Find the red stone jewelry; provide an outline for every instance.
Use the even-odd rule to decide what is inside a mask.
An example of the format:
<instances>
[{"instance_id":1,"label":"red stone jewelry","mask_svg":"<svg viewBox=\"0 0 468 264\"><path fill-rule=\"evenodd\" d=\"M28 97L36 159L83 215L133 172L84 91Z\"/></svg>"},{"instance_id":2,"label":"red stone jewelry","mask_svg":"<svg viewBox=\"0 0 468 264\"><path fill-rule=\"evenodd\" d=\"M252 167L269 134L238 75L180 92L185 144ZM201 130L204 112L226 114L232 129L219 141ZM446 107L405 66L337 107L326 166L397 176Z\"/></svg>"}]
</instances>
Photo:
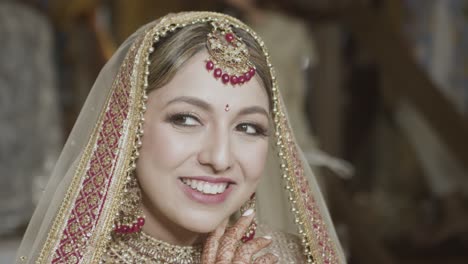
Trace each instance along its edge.
<instances>
[{"instance_id":1,"label":"red stone jewelry","mask_svg":"<svg viewBox=\"0 0 468 264\"><path fill-rule=\"evenodd\" d=\"M138 219L131 224L124 224L118 225L114 228L114 232L121 234L126 234L135 233L141 231L142 227L143 227L145 222L145 218L143 217L139 217Z\"/></svg>"},{"instance_id":2,"label":"red stone jewelry","mask_svg":"<svg viewBox=\"0 0 468 264\"><path fill-rule=\"evenodd\" d=\"M142 200L140 187L138 185L136 177L134 173L130 174L128 180L125 186L125 189L118 215L115 220L114 227L113 231L118 234L128 234L135 233L141 231L145 223L145 218L142 211L141 206Z\"/></svg>"},{"instance_id":3,"label":"red stone jewelry","mask_svg":"<svg viewBox=\"0 0 468 264\"><path fill-rule=\"evenodd\" d=\"M242 236L241 240L244 244L245 243L251 240L255 237L257 225L255 219L254 219L251 224L250 224L246 233Z\"/></svg>"},{"instance_id":4,"label":"red stone jewelry","mask_svg":"<svg viewBox=\"0 0 468 264\"><path fill-rule=\"evenodd\" d=\"M213 29L211 33L208 34L207 41L207 49L210 57L206 60L205 68L210 72L213 71L213 75L216 79L220 79L224 84L241 85L247 82L255 75L256 71L255 66L250 61L250 55L247 47L240 37L236 36L233 32L231 26L228 22L212 22Z\"/></svg>"}]
</instances>

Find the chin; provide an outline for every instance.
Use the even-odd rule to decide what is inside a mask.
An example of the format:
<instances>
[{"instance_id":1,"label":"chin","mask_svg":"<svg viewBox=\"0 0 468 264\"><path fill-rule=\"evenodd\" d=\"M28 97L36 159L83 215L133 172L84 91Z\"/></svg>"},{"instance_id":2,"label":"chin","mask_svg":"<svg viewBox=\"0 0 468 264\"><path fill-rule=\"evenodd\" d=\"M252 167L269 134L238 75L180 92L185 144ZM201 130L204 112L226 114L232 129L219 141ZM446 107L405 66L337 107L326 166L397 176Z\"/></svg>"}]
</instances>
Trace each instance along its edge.
<instances>
[{"instance_id":1,"label":"chin","mask_svg":"<svg viewBox=\"0 0 468 264\"><path fill-rule=\"evenodd\" d=\"M223 221L225 219L229 217L229 215L225 216L220 215L215 213L208 213L199 212L191 214L184 214L182 221L179 222L179 225L188 230L192 232L199 233L209 233L214 231Z\"/></svg>"}]
</instances>

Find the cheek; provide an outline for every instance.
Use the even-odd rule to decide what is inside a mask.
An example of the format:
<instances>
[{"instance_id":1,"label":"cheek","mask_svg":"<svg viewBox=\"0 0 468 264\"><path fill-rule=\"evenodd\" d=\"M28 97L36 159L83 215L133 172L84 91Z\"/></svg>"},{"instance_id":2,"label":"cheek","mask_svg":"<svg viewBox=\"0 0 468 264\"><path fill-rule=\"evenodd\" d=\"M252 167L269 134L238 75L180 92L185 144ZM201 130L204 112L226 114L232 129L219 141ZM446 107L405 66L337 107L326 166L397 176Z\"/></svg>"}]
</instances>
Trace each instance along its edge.
<instances>
[{"instance_id":1,"label":"cheek","mask_svg":"<svg viewBox=\"0 0 468 264\"><path fill-rule=\"evenodd\" d=\"M260 141L254 143L256 144L241 144L239 150L238 155L241 167L244 173L246 180L250 183L257 184L261 178L263 174L267 157L268 151L268 140L262 140Z\"/></svg>"},{"instance_id":2,"label":"cheek","mask_svg":"<svg viewBox=\"0 0 468 264\"><path fill-rule=\"evenodd\" d=\"M171 132L172 126L162 122L146 123L144 129L144 134L142 138L142 145L140 149L140 156L137 162L137 167L136 172L144 193L154 202L161 198L171 194L166 191L175 186L177 176L177 168L188 158L187 150L178 138L176 133Z\"/></svg>"},{"instance_id":3,"label":"cheek","mask_svg":"<svg viewBox=\"0 0 468 264\"><path fill-rule=\"evenodd\" d=\"M140 151L141 153L141 160L150 161L152 168L158 171L175 168L188 156L189 147L185 141L176 133L174 133L174 129L170 124L166 124L160 121L159 123L151 124L145 128L145 133L142 140L143 144Z\"/></svg>"}]
</instances>

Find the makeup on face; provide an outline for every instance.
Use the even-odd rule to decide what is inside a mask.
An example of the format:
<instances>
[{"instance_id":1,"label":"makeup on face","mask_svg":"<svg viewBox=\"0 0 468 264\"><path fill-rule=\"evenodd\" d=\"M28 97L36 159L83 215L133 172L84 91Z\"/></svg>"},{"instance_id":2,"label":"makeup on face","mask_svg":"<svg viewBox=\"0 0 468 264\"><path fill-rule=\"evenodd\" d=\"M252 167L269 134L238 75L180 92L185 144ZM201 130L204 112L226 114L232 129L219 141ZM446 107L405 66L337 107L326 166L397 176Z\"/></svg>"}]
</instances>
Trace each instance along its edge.
<instances>
[{"instance_id":1,"label":"makeup on face","mask_svg":"<svg viewBox=\"0 0 468 264\"><path fill-rule=\"evenodd\" d=\"M143 144L137 166L139 180L146 198L145 211L150 226L161 226L160 219L168 219L171 223L193 232L211 232L222 221L238 210L255 189L262 176L268 150L268 136L270 127L269 102L266 90L256 78L236 89L214 78L200 65L206 57L206 53L200 53L189 60L168 84L150 93L145 114L145 133L142 139Z\"/></svg>"},{"instance_id":2,"label":"makeup on face","mask_svg":"<svg viewBox=\"0 0 468 264\"><path fill-rule=\"evenodd\" d=\"M225 201L228 196L232 190L232 185L236 183L232 179L224 177L195 176L190 177L185 177L179 178L183 184L182 188L185 194L191 199L196 202L209 205L210 204L219 204Z\"/></svg>"}]
</instances>

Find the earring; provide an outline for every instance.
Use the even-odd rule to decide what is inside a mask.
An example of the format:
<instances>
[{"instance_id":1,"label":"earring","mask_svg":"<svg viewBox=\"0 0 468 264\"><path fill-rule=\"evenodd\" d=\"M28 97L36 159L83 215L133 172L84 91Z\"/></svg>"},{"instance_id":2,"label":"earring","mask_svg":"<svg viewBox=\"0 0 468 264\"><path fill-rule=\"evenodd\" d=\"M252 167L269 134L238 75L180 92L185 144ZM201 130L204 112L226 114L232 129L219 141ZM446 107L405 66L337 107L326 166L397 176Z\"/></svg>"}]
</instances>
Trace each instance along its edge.
<instances>
[{"instance_id":1,"label":"earring","mask_svg":"<svg viewBox=\"0 0 468 264\"><path fill-rule=\"evenodd\" d=\"M247 231L240 240L244 243L245 243L253 239L255 235L257 226L256 219L254 218L249 226ZM256 199L255 194L254 192L249 199L240 209L241 215L246 211L250 209L256 210L255 209L256 203Z\"/></svg>"},{"instance_id":2,"label":"earring","mask_svg":"<svg viewBox=\"0 0 468 264\"><path fill-rule=\"evenodd\" d=\"M134 173L133 173L128 176L129 178L124 191L121 208L120 208L118 217L115 224L114 232L121 234L126 234L140 232L145 222L145 219L141 207L141 191Z\"/></svg>"},{"instance_id":3,"label":"earring","mask_svg":"<svg viewBox=\"0 0 468 264\"><path fill-rule=\"evenodd\" d=\"M126 173L126 181L122 195L120 207L115 221L114 232L120 234L126 234L140 232L145 222L145 220L141 206L142 204L142 198L141 189L138 183L135 172L136 166L136 161L139 156L139 149L142 145L141 137L143 136L144 113L146 109L146 104L148 97L145 89L143 92L140 118L140 122L138 125L137 134L135 139L134 150L131 157L129 167Z\"/></svg>"}]
</instances>

